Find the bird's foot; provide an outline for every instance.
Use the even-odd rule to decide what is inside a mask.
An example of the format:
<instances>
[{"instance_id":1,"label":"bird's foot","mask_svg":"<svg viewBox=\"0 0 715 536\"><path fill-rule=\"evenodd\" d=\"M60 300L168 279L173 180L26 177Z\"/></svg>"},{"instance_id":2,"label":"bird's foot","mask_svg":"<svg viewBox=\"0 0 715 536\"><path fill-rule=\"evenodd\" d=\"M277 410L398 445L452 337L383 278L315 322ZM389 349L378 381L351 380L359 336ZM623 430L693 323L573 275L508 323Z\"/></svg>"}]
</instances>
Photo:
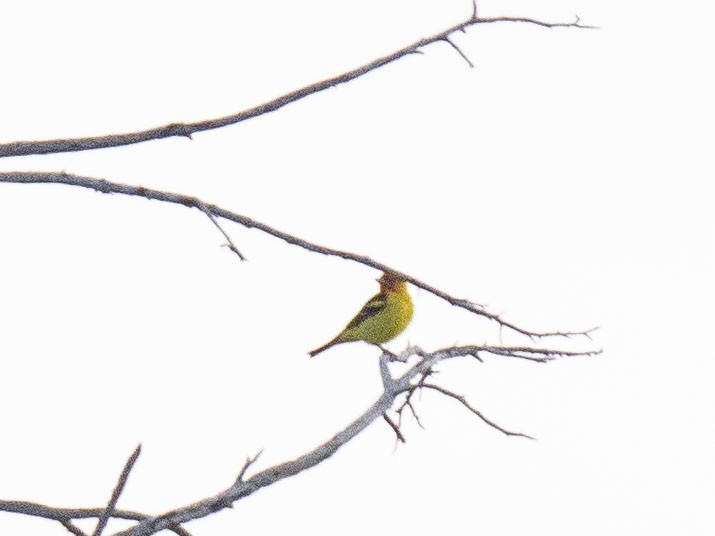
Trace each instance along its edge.
<instances>
[{"instance_id":1,"label":"bird's foot","mask_svg":"<svg viewBox=\"0 0 715 536\"><path fill-rule=\"evenodd\" d=\"M390 362L406 362L406 357L405 359L402 355L398 355L388 350L381 345L377 345L382 351L384 356L386 356Z\"/></svg>"}]
</instances>

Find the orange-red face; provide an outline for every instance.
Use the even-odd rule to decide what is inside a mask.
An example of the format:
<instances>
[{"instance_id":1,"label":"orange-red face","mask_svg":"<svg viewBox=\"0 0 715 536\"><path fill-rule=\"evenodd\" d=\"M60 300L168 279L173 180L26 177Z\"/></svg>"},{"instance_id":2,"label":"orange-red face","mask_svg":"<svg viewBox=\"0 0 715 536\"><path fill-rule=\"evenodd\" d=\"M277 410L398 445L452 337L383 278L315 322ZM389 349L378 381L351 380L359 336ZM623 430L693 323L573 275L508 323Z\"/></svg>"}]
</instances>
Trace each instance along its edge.
<instances>
[{"instance_id":1,"label":"orange-red face","mask_svg":"<svg viewBox=\"0 0 715 536\"><path fill-rule=\"evenodd\" d=\"M380 283L381 290L388 291L396 289L400 284L405 282L404 279L392 273L384 272L379 279L376 280Z\"/></svg>"}]
</instances>

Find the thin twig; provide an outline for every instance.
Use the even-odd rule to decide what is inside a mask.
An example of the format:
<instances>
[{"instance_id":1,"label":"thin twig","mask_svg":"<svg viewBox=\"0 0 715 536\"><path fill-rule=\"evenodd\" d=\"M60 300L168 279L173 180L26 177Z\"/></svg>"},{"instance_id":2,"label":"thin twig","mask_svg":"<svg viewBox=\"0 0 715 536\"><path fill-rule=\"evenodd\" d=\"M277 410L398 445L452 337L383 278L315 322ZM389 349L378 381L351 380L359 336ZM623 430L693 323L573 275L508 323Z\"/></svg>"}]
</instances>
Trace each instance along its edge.
<instances>
[{"instance_id":1,"label":"thin twig","mask_svg":"<svg viewBox=\"0 0 715 536\"><path fill-rule=\"evenodd\" d=\"M445 348L432 353L444 352L450 357L470 356L475 357L480 361L483 360L477 355L480 353L490 353L496 355L532 361L539 363L545 363L560 357L592 357L600 354L603 350L572 351L544 348L518 346L503 346L472 345L468 346L464 346ZM418 348L414 349L415 354L423 357L433 355Z\"/></svg>"},{"instance_id":2,"label":"thin twig","mask_svg":"<svg viewBox=\"0 0 715 536\"><path fill-rule=\"evenodd\" d=\"M479 24L486 24L506 22L532 24L548 28L569 28L592 29L596 27L581 24L578 16L573 23L550 23L529 18L509 17L480 18L476 16L476 3L474 3L472 15L467 19L443 31L428 37L420 39L402 48L345 73L317 82L281 96L262 104L229 116L192 123L175 123L142 131L101 136L38 141L22 141L0 144L0 158L4 157L80 151L121 146L177 136L191 138L193 133L215 129L241 122L279 109L291 103L311 95L350 81L403 57L416 53L421 53L421 49L433 43L444 40L456 32L463 32L469 27Z\"/></svg>"},{"instance_id":3,"label":"thin twig","mask_svg":"<svg viewBox=\"0 0 715 536\"><path fill-rule=\"evenodd\" d=\"M243 482L243 479L248 469L252 464L256 462L259 457L262 454L263 450L262 448L257 454L252 457L247 457L245 462L236 479L237 483Z\"/></svg>"},{"instance_id":4,"label":"thin twig","mask_svg":"<svg viewBox=\"0 0 715 536\"><path fill-rule=\"evenodd\" d=\"M141 452L141 444L139 444L127 461L123 470L119 478L105 511L100 516L92 536L100 536L108 521L111 517L131 471Z\"/></svg>"},{"instance_id":5,"label":"thin twig","mask_svg":"<svg viewBox=\"0 0 715 536\"><path fill-rule=\"evenodd\" d=\"M534 440L535 438L526 434L518 432L512 432L500 426L486 417L479 411L468 403L464 397L435 384L423 383L420 387L434 390L443 394L460 402L461 404L487 424L497 430L508 436L518 436Z\"/></svg>"},{"instance_id":6,"label":"thin twig","mask_svg":"<svg viewBox=\"0 0 715 536\"><path fill-rule=\"evenodd\" d=\"M474 347L474 353L481 352L491 353L497 355L516 358L541 363L551 361L559 357L592 357L601 353L601 349L585 352L527 347L480 346L482 347ZM465 350L471 347L464 347Z\"/></svg>"},{"instance_id":7,"label":"thin twig","mask_svg":"<svg viewBox=\"0 0 715 536\"><path fill-rule=\"evenodd\" d=\"M398 417L398 426L402 426L402 415L405 408L409 408L418 425L424 430L425 429L412 403L412 398L422 384L423 385L427 378L437 373L438 372L430 368L422 373L418 382L411 386L411 387L407 392L405 399L401 405L396 410Z\"/></svg>"},{"instance_id":8,"label":"thin twig","mask_svg":"<svg viewBox=\"0 0 715 536\"><path fill-rule=\"evenodd\" d=\"M121 532L114 536L148 536L193 520L205 517L215 512L229 507L235 502L279 481L314 467L331 456L375 421L386 414L395 403L396 398L413 387L412 382L432 369L438 362L462 355L469 355L468 352L452 352L448 349L427 353L416 347L410 347L414 354L422 357L412 366L394 381L366 411L348 426L314 449L290 461L279 464L254 474L249 478L236 482L228 488L210 497L142 521L137 525ZM0 510L13 511L33 515L26 507L18 509L17 504L0 502ZM41 507L42 517L56 518L48 515L45 507ZM467 347L473 349L479 347Z\"/></svg>"},{"instance_id":9,"label":"thin twig","mask_svg":"<svg viewBox=\"0 0 715 536\"><path fill-rule=\"evenodd\" d=\"M398 421L397 426L400 427L402 426L402 416L405 408L409 408L413 417L420 428L425 429L411 401L411 398L416 389L409 391L405 399L401 405L396 411L398 417Z\"/></svg>"},{"instance_id":10,"label":"thin twig","mask_svg":"<svg viewBox=\"0 0 715 536\"><path fill-rule=\"evenodd\" d=\"M388 424L392 429L396 435L397 440L403 443L406 443L406 441L398 426L387 414L383 414L383 418Z\"/></svg>"},{"instance_id":11,"label":"thin twig","mask_svg":"<svg viewBox=\"0 0 715 536\"><path fill-rule=\"evenodd\" d=\"M443 40L445 41L454 48L467 63L469 67L474 68L474 65L470 60L456 44L448 37L447 37Z\"/></svg>"},{"instance_id":12,"label":"thin twig","mask_svg":"<svg viewBox=\"0 0 715 536\"><path fill-rule=\"evenodd\" d=\"M444 292L419 280L368 257L318 245L277 229L248 217L205 202L195 197L97 179L59 172L0 172L0 182L29 184L34 183L63 184L95 190L102 193L112 193L138 197L186 206L209 212L216 217L232 221L248 228L256 229L291 244L313 252L331 256L335 256L383 271L391 272L412 284L444 300L453 305L489 319L516 332L532 338L584 336L594 329L577 332L533 332L501 319L499 315L488 312L478 305L468 300L455 298Z\"/></svg>"},{"instance_id":13,"label":"thin twig","mask_svg":"<svg viewBox=\"0 0 715 536\"><path fill-rule=\"evenodd\" d=\"M238 256L241 261L246 261L246 258L242 254L237 248L230 237L218 222L216 218L210 211L206 205L202 205L197 208L203 211L213 224L214 224L227 240L227 244L224 245L227 247Z\"/></svg>"}]
</instances>

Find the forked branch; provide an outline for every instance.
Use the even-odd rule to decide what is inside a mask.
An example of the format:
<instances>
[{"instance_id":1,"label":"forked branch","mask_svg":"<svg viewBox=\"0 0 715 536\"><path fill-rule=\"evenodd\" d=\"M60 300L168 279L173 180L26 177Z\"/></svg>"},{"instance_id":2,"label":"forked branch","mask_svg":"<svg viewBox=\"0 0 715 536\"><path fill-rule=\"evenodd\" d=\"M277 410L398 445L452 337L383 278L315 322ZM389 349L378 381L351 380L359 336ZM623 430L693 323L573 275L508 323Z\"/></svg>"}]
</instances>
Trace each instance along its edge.
<instances>
[{"instance_id":1,"label":"forked branch","mask_svg":"<svg viewBox=\"0 0 715 536\"><path fill-rule=\"evenodd\" d=\"M407 349L411 354L419 356L419 360L400 376L387 383L381 396L358 418L328 441L309 452L291 461L263 470L246 479L237 480L231 487L214 496L143 522L117 536L147 536L165 528L182 524L224 508L264 487L314 466L336 453L341 447L378 419L384 416L394 405L398 396L411 390L415 380L419 379L423 387L442 389L434 383L425 383L424 378L429 377L436 363L456 357L467 355L475 349L483 347L473 346L461 351L453 348L449 348L429 353L414 347ZM480 418L495 428L508 435L524 435L505 430L479 414ZM386 420L400 440L405 440L402 434L388 416ZM446 389L439 391L449 396L460 398ZM592 355L593 351L569 354L583 356ZM559 353L557 351L541 350L554 355ZM476 411L464 402L472 411Z\"/></svg>"},{"instance_id":2,"label":"forked branch","mask_svg":"<svg viewBox=\"0 0 715 536\"><path fill-rule=\"evenodd\" d=\"M80 529L73 524L71 520L98 518L105 512L107 508L58 508L28 501L14 501L0 500L0 512L13 513L57 521L61 524L70 532L78 536L86 536ZM150 518L151 516L140 512L115 509L112 513L112 518L139 522ZM192 536L189 532L177 525L167 528L178 536Z\"/></svg>"},{"instance_id":3,"label":"forked branch","mask_svg":"<svg viewBox=\"0 0 715 536\"><path fill-rule=\"evenodd\" d=\"M338 257L365 265L381 271L388 271L400 276L410 283L456 306L496 322L504 327L531 338L586 336L595 328L583 331L573 331L537 332L528 330L504 320L500 316L485 310L483 306L465 299L455 298L448 294L411 276L368 257L322 246L276 229L268 225L212 204L207 203L195 197L109 181L107 180L81 176L60 172L0 172L0 182L30 184L62 184L95 190L102 193L136 196L198 209L210 217L215 223L215 218L222 218L249 228L253 228L291 244L316 253Z\"/></svg>"},{"instance_id":4,"label":"forked branch","mask_svg":"<svg viewBox=\"0 0 715 536\"><path fill-rule=\"evenodd\" d=\"M82 151L141 143L146 141L174 137L184 137L191 138L194 133L215 129L238 123L279 109L289 104L314 94L358 78L372 71L412 54L421 53L421 49L437 42L446 41L472 66L469 60L449 38L454 32L465 32L467 28L480 24L488 24L506 22L531 24L549 28L571 28L590 29L595 27L582 24L578 16L574 22L560 23L551 23L525 17L504 17L482 18L477 16L476 4L474 4L471 16L462 22L431 36L420 39L400 49L347 72L301 88L254 107L229 116L191 123L175 123L142 131L93 137L87 137L39 141L22 141L0 144L0 158L4 157Z\"/></svg>"},{"instance_id":5,"label":"forked branch","mask_svg":"<svg viewBox=\"0 0 715 536\"><path fill-rule=\"evenodd\" d=\"M109 502L103 513L99 517L98 521L92 536L101 536L102 533L107 523L112 516L119 498L123 490L131 471L141 452L141 444L136 447L136 448L126 463L121 473L117 483L110 498Z\"/></svg>"},{"instance_id":6,"label":"forked branch","mask_svg":"<svg viewBox=\"0 0 715 536\"><path fill-rule=\"evenodd\" d=\"M247 459L239 476L230 487L213 496L151 518L136 513L111 510L111 516L124 519L141 519L137 525L114 536L148 536L167 528L182 536L186 534L181 525L192 520L207 516L214 512L230 507L237 501L252 494L262 488L306 470L320 463L331 456L376 420L384 418L400 441L405 441L399 426L386 415L396 403L397 398L405 392L409 397L415 389L424 388L436 391L457 400L489 425L507 435L530 437L523 434L506 430L485 417L462 397L426 379L432 376L435 364L452 358L470 355L475 351L491 352L492 348L485 346L466 346L459 348L447 348L433 352L427 352L412 346L399 357L409 354L420 358L400 376L387 380L382 394L362 415L330 439L311 451L293 460L265 469L245 478L246 469L256 461L257 456ZM107 509L83 510L56 509L37 504L0 501L0 510L16 512L59 520L78 536L71 523L73 519L102 516ZM595 352L571 352L567 353L547 349L534 350L550 356L590 356Z\"/></svg>"},{"instance_id":7,"label":"forked branch","mask_svg":"<svg viewBox=\"0 0 715 536\"><path fill-rule=\"evenodd\" d=\"M258 455L247 459L233 485L215 495L154 517L139 513L115 509L117 501L139 451L135 451L127 464L106 508L84 509L64 509L20 501L0 501L0 510L56 520L75 536L87 536L72 522L77 519L98 518L94 536L100 536L109 518L137 520L137 525L120 533L121 536L147 536L167 529L180 536L189 536L182 524L223 509L262 488L315 466L331 456L373 422L381 417L388 423L399 440L404 441L399 422L395 423L388 415L400 395L406 394L406 399L397 410L399 416L407 407L420 423L410 397L419 389L429 389L456 400L490 426L507 435L528 436L506 430L485 417L462 396L427 380L437 363L454 357L470 355L480 359L483 353L544 363L556 358L593 355L599 352L570 352L544 348L477 346L462 346L429 352L412 347L400 357L418 356L418 361L399 377L393 379L385 361L383 373L384 390L380 397L359 417L336 435L313 450L293 460L265 469L247 477L247 470L256 462ZM533 24L549 28L560 27L591 28L581 24L579 19L570 23L548 23L532 19L507 17L479 18L475 2L473 12L470 18L435 35L421 39L405 47L346 73L309 85L260 105L229 116L195 123L175 124L134 133L59 140L14 142L0 145L0 157L78 151L126 145L175 136L191 137L196 132L219 128L274 111L303 98L354 79L408 55L422 53L423 48L440 41L448 43L471 65L470 61L450 38L452 34L478 24L509 22ZM11 172L0 174L0 182L17 183L54 183L92 189L100 192L135 196L177 204L201 210L227 239L229 248L240 257L244 258L220 224L219 219L229 220L248 228L253 228L289 243L317 253L340 257L378 270L396 273L412 284L429 292L456 306L499 323L503 327L533 338L554 336L567 337L577 335L588 336L592 330L577 332L532 332L505 321L497 315L487 312L484 307L464 299L458 299L370 258L314 244L244 216L189 196L63 173Z\"/></svg>"}]
</instances>

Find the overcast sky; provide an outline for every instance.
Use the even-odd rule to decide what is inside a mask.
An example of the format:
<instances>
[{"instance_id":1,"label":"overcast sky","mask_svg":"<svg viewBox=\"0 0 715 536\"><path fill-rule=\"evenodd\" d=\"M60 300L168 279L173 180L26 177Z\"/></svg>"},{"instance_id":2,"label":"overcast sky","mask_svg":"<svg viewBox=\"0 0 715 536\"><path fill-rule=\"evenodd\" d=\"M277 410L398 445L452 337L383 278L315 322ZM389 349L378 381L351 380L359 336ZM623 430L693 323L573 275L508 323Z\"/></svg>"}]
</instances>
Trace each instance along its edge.
<instances>
[{"instance_id":1,"label":"overcast sky","mask_svg":"<svg viewBox=\"0 0 715 536\"><path fill-rule=\"evenodd\" d=\"M536 364L493 357L443 363L437 378L501 425L535 436L538 440L505 437L450 400L425 392L416 405L425 430L408 418L403 430L408 443L396 446L393 432L380 420L322 465L236 503L235 508L186 526L193 535L296 533L358 535L370 532L469 535L711 534L715 525L715 405L712 333L715 268L713 193L712 7L690 1L674 6L642 1L479 2L481 16L528 16L550 21L572 21L575 13L601 30L550 29L518 24L482 25L452 37L476 68L442 42L354 81L244 123L196 135L98 151L0 160L0 171L56 170L192 195L323 245L370 256L458 297L470 298L529 330L578 330L601 325L593 340L542 341L549 346L604 349L602 356ZM332 338L377 288L375 270L343 260L317 255L227 222L223 226L249 261L239 262L210 221L196 210L63 186L0 184L0 334L2 433L0 457L0 500L31 500L65 508L104 505L127 458L140 441L144 448L118 507L157 514L214 494L232 484L246 457L264 449L256 470L294 458L326 440L364 411L381 392L377 350L361 343L338 346L311 361L306 352ZM0 48L4 50L0 83L0 142L120 133L228 115L367 62L462 21L472 10L469 1L371 1L351 3L310 0L302 2L15 2L3 7ZM407 331L387 347L399 352L409 341L428 350L451 344L530 343L412 287L416 314ZM1 535L67 535L59 524L0 512Z\"/></svg>"}]
</instances>

